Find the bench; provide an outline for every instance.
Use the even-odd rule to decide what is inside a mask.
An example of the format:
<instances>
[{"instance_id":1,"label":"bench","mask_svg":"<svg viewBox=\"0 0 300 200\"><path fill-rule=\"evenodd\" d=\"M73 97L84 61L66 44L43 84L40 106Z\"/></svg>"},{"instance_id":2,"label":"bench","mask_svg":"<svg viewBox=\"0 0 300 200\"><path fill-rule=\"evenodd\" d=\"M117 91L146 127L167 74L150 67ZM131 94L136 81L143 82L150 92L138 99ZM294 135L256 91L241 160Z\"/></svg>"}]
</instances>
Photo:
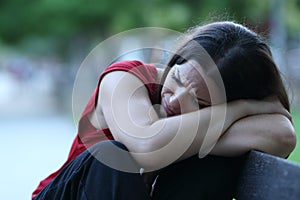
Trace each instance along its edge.
<instances>
[{"instance_id":1,"label":"bench","mask_svg":"<svg viewBox=\"0 0 300 200\"><path fill-rule=\"evenodd\" d=\"M237 180L235 200L300 200L300 165L284 159L263 153L256 151L251 151L246 155L239 175Z\"/></svg>"},{"instance_id":2,"label":"bench","mask_svg":"<svg viewBox=\"0 0 300 200\"><path fill-rule=\"evenodd\" d=\"M239 157L225 157L209 155L201 159L195 156L173 165L169 166L167 172L164 172L164 184L157 185L158 199L169 199L180 200L184 199L215 200L230 200L234 199L239 200L300 200L300 165L284 159L274 156L256 151L251 151L246 154ZM173 193L174 189L177 192ZM179 171L182 173L177 173Z\"/></svg>"}]
</instances>

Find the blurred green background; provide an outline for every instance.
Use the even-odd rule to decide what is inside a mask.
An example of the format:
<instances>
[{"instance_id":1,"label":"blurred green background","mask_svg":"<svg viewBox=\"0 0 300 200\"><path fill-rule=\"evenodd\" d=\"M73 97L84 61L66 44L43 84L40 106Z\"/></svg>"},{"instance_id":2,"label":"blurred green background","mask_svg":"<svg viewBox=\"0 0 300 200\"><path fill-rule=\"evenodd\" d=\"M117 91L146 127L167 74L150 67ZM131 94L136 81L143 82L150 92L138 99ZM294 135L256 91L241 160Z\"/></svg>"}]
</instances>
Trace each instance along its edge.
<instances>
[{"instance_id":1,"label":"blurred green background","mask_svg":"<svg viewBox=\"0 0 300 200\"><path fill-rule=\"evenodd\" d=\"M36 163L33 165L22 165L28 170L21 172L19 177L15 180L5 174L0 174L5 183L0 183L5 189L1 199L24 199L12 196L9 184L19 183L24 192L19 191L18 195L29 195L35 187L39 180L57 168L65 159L68 149L76 131L76 123L72 122L72 91L75 78L80 65L89 52L99 43L111 36L130 29L141 27L161 27L183 32L189 27L215 20L233 20L242 23L263 34L269 42L276 62L283 73L291 97L293 121L299 137L300 132L300 35L300 0L162 0L55 0L1 0L0 5L0 132L2 139L7 140L6 145L2 146L1 152L5 152L12 147L11 156L1 155L7 163L12 163L12 157L19 161ZM49 142L49 136L45 136L45 125L47 128L50 121L52 123L47 134L60 133L54 137L61 137L68 132L66 138L60 138L56 143L56 154L53 153L53 143ZM296 148L288 159L300 163L300 147L299 139ZM26 136L31 141L30 145L15 142ZM10 166L2 166L1 172L13 169L15 173L19 171ZM23 188L29 180L34 182L28 188ZM24 156L20 157L20 149L26 152ZM19 129L11 128L23 124ZM46 138L40 138L41 132ZM54 159L62 156L59 161ZM37 120L40 125L37 130ZM43 157L49 158L41 161ZM39 157L38 161L33 158Z\"/></svg>"}]
</instances>

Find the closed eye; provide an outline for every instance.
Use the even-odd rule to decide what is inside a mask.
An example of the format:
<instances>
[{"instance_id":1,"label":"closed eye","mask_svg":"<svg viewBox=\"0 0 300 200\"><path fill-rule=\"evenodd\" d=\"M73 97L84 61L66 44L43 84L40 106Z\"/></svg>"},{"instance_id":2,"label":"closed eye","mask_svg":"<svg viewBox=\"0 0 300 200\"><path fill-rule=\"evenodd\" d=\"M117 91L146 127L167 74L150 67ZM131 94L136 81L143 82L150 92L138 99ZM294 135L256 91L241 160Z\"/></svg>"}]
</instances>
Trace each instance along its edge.
<instances>
[{"instance_id":1,"label":"closed eye","mask_svg":"<svg viewBox=\"0 0 300 200\"><path fill-rule=\"evenodd\" d=\"M210 106L210 102L204 99L200 98L197 97L198 102L204 104L206 106Z\"/></svg>"},{"instance_id":2,"label":"closed eye","mask_svg":"<svg viewBox=\"0 0 300 200\"><path fill-rule=\"evenodd\" d=\"M195 94L191 93L190 94L196 104L198 104L199 108L199 109L204 108L210 106L210 102L207 101L207 100L200 98L198 98Z\"/></svg>"},{"instance_id":3,"label":"closed eye","mask_svg":"<svg viewBox=\"0 0 300 200\"><path fill-rule=\"evenodd\" d=\"M210 106L211 104L209 101L202 98L198 97L194 91L191 91L190 93L194 100L199 106L199 108L202 108Z\"/></svg>"}]
</instances>

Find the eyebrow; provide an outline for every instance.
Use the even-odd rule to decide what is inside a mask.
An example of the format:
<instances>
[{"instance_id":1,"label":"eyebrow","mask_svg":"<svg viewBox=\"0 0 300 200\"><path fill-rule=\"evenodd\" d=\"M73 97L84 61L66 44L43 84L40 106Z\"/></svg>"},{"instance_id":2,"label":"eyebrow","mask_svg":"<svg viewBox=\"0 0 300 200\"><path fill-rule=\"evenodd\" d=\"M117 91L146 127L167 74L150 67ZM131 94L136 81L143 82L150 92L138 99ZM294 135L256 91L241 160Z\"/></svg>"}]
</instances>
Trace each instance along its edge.
<instances>
[{"instance_id":1,"label":"eyebrow","mask_svg":"<svg viewBox=\"0 0 300 200\"><path fill-rule=\"evenodd\" d=\"M177 83L183 86L185 86L183 83L179 74L179 70L180 69L176 68L175 69L176 74L175 72L174 75L172 77Z\"/></svg>"}]
</instances>

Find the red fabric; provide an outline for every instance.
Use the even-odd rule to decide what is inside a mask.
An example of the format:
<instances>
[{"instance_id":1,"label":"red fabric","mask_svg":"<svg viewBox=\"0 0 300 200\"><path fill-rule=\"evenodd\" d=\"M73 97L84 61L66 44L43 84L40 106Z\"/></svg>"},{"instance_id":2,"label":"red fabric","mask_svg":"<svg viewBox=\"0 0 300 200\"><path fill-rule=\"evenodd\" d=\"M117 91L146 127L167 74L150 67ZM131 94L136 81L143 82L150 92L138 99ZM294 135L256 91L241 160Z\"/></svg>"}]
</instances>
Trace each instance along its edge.
<instances>
[{"instance_id":1,"label":"red fabric","mask_svg":"<svg viewBox=\"0 0 300 200\"><path fill-rule=\"evenodd\" d=\"M68 157L67 161L63 164L61 168L56 171L40 182L40 183L32 195L32 199L53 179L57 176L57 175L64 167L81 153L89 147L96 143L100 141L107 140L112 140L114 139L109 129L98 130L89 122L88 116L94 109L96 105L98 96L99 87L102 79L107 73L118 70L129 72L133 74L139 78L145 85L149 93L149 96L153 104L154 103L157 89L156 86L157 71L155 67L156 66L145 64L139 61L122 61L113 64L106 69L101 75L98 82L97 86L93 94L87 104L83 112L79 121L78 129L78 133L75 138L71 147Z\"/></svg>"}]
</instances>

